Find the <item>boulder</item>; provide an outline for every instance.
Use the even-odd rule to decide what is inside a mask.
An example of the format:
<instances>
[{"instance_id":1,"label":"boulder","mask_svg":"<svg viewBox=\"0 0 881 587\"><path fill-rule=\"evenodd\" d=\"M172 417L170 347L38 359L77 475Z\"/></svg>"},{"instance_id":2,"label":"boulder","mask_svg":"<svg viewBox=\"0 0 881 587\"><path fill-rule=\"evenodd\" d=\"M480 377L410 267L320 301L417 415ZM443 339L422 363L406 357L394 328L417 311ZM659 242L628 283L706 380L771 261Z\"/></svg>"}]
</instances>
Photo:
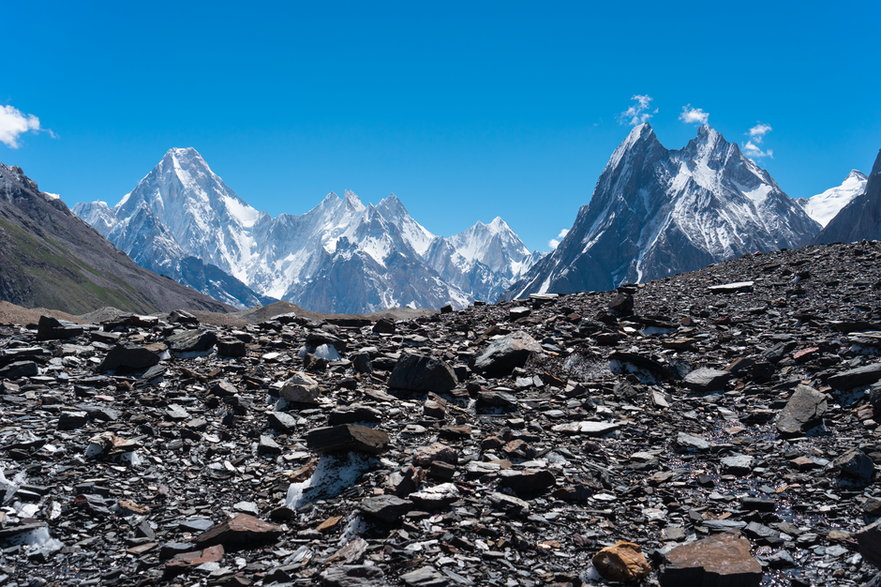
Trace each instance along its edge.
<instances>
[{"instance_id":1,"label":"boulder","mask_svg":"<svg viewBox=\"0 0 881 587\"><path fill-rule=\"evenodd\" d=\"M111 371L126 372L131 372L140 371L156 365L160 362L160 356L156 353L146 348L137 346L124 346L120 345L115 347L109 351L97 369L101 372Z\"/></svg>"},{"instance_id":2,"label":"boulder","mask_svg":"<svg viewBox=\"0 0 881 587\"><path fill-rule=\"evenodd\" d=\"M83 327L68 321L60 320L50 316L42 315L39 320L37 331L37 340L51 340L72 338L81 334L84 332Z\"/></svg>"},{"instance_id":3,"label":"boulder","mask_svg":"<svg viewBox=\"0 0 881 587\"><path fill-rule=\"evenodd\" d=\"M175 354L179 354L193 352L202 352L210 350L215 344L217 340L216 332L209 330L195 330L187 330L173 334L166 339L170 351Z\"/></svg>"},{"instance_id":4,"label":"boulder","mask_svg":"<svg viewBox=\"0 0 881 587\"><path fill-rule=\"evenodd\" d=\"M312 406L318 405L318 400L320 392L318 382L311 376L304 372L296 372L288 379L284 383L279 393L282 398L291 403L296 404Z\"/></svg>"},{"instance_id":5,"label":"boulder","mask_svg":"<svg viewBox=\"0 0 881 587\"><path fill-rule=\"evenodd\" d=\"M651 567L642 552L640 546L632 542L618 541L614 545L603 548L593 556L592 562L597 571L607 580L623 582L634 582L641 581L650 573Z\"/></svg>"},{"instance_id":6,"label":"boulder","mask_svg":"<svg viewBox=\"0 0 881 587\"><path fill-rule=\"evenodd\" d=\"M475 361L474 367L479 372L491 377L501 377L509 375L516 367L522 367L533 354L542 352L542 346L527 333L518 331L501 337L491 342L487 348Z\"/></svg>"},{"instance_id":7,"label":"boulder","mask_svg":"<svg viewBox=\"0 0 881 587\"><path fill-rule=\"evenodd\" d=\"M827 400L824 394L806 385L798 385L778 417L776 425L779 432L785 435L800 435L808 428L815 426L827 409Z\"/></svg>"},{"instance_id":8,"label":"boulder","mask_svg":"<svg viewBox=\"0 0 881 587\"><path fill-rule=\"evenodd\" d=\"M398 360L393 369L388 382L389 388L409 391L445 393L456 387L457 378L452 368L440 359L423 355L406 353L402 355Z\"/></svg>"}]
</instances>

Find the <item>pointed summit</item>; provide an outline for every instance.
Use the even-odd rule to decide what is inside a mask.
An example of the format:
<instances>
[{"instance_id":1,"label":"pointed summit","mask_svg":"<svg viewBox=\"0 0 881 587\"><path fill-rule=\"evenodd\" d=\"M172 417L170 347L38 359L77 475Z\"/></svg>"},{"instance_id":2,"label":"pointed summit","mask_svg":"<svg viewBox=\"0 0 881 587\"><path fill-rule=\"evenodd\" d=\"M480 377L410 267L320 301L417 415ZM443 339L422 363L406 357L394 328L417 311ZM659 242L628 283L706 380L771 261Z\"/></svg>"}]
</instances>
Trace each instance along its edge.
<instances>
[{"instance_id":1,"label":"pointed summit","mask_svg":"<svg viewBox=\"0 0 881 587\"><path fill-rule=\"evenodd\" d=\"M665 150L657 138L653 129L649 123L645 122L632 128L629 134L615 150L606 166L605 170L609 170L620 166L623 162L642 159L653 154Z\"/></svg>"},{"instance_id":2,"label":"pointed summit","mask_svg":"<svg viewBox=\"0 0 881 587\"><path fill-rule=\"evenodd\" d=\"M817 238L816 243L851 242L865 239L872 240L881 239L881 151L879 151L870 174L861 193L857 195L832 218ZM844 185L849 182L858 183L849 176Z\"/></svg>"},{"instance_id":3,"label":"pointed summit","mask_svg":"<svg viewBox=\"0 0 881 587\"><path fill-rule=\"evenodd\" d=\"M828 189L811 197L795 200L802 207L808 215L824 227L846 206L865 192L868 179L865 174L857 170L851 170L843 182L839 185Z\"/></svg>"}]
</instances>

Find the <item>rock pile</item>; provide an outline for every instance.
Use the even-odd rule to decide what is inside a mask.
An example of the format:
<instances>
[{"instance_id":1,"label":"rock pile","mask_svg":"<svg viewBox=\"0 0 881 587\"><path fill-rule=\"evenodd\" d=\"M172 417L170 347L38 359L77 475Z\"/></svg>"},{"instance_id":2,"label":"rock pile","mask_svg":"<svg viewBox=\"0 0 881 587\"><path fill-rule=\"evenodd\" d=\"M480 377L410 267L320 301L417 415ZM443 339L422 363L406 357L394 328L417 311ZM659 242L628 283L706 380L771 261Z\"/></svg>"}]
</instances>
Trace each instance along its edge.
<instances>
[{"instance_id":1,"label":"rock pile","mask_svg":"<svg viewBox=\"0 0 881 587\"><path fill-rule=\"evenodd\" d=\"M201 324L190 314L120 317L104 324L80 325L48 320L29 326L0 326L0 581L10 585L107 584L417 586L600 585L612 579L683 585L861 585L878 575L881 493L875 482L881 446L881 243L865 242L749 256L703 270L613 292L550 295L397 321L316 321L288 315L238 328Z\"/></svg>"}]
</instances>

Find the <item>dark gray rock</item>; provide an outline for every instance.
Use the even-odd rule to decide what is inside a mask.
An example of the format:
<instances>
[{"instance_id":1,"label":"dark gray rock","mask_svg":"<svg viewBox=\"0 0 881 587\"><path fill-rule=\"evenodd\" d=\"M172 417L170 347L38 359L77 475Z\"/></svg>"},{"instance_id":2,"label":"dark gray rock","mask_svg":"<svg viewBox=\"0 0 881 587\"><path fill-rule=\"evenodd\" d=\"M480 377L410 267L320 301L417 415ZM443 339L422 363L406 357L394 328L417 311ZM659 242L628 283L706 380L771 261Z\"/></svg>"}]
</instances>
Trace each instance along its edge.
<instances>
[{"instance_id":1,"label":"dark gray rock","mask_svg":"<svg viewBox=\"0 0 881 587\"><path fill-rule=\"evenodd\" d=\"M389 388L411 391L444 393L453 389L457 383L457 379L455 373L451 367L441 360L434 357L408 353L402 355L395 365L388 382Z\"/></svg>"},{"instance_id":2,"label":"dark gray rock","mask_svg":"<svg viewBox=\"0 0 881 587\"><path fill-rule=\"evenodd\" d=\"M98 368L100 372L112 371L127 372L141 371L150 367L158 364L160 360L160 356L156 353L144 347L132 346L117 346L110 350Z\"/></svg>"},{"instance_id":3,"label":"dark gray rock","mask_svg":"<svg viewBox=\"0 0 881 587\"><path fill-rule=\"evenodd\" d=\"M393 495L381 495L367 498L361 501L359 508L361 512L370 517L391 525L414 507L412 502Z\"/></svg>"},{"instance_id":4,"label":"dark gray rock","mask_svg":"<svg viewBox=\"0 0 881 587\"><path fill-rule=\"evenodd\" d=\"M384 431L355 424L340 425L315 429L308 432L306 439L308 448L319 453L358 451L373 454L379 454L387 449L389 441L388 435Z\"/></svg>"},{"instance_id":5,"label":"dark gray rock","mask_svg":"<svg viewBox=\"0 0 881 587\"><path fill-rule=\"evenodd\" d=\"M184 331L171 335L166 340L169 348L172 353L203 352L212 349L217 341L216 331L210 330L202 330L194 329Z\"/></svg>"},{"instance_id":6,"label":"dark gray rock","mask_svg":"<svg viewBox=\"0 0 881 587\"><path fill-rule=\"evenodd\" d=\"M78 336L84 332L83 327L68 321L57 319L53 317L43 315L39 318L37 333L37 340L69 339Z\"/></svg>"},{"instance_id":7,"label":"dark gray rock","mask_svg":"<svg viewBox=\"0 0 881 587\"><path fill-rule=\"evenodd\" d=\"M874 363L842 372L832 376L828 380L829 385L837 389L846 390L865 385L869 385L881 379L881 363Z\"/></svg>"}]
</instances>

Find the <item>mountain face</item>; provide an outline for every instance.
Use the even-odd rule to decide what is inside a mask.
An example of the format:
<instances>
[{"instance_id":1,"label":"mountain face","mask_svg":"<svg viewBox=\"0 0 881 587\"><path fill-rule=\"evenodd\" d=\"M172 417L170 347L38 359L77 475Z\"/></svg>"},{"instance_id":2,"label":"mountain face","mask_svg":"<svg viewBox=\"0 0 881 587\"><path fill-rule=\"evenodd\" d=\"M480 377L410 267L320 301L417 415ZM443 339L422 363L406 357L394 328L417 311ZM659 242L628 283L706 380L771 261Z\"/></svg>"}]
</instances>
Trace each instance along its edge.
<instances>
[{"instance_id":1,"label":"mountain face","mask_svg":"<svg viewBox=\"0 0 881 587\"><path fill-rule=\"evenodd\" d=\"M865 239L872 240L881 240L881 152L880 150L867 181L863 193L855 197L835 215L817 237L816 242L822 244L836 242L851 242Z\"/></svg>"},{"instance_id":2,"label":"mountain face","mask_svg":"<svg viewBox=\"0 0 881 587\"><path fill-rule=\"evenodd\" d=\"M798 247L810 242L821 227L781 190L766 171L744 156L736 144L729 143L709 125L699 128L698 136L678 151L663 148L648 123L635 127L622 144L616 149L600 177L590 203L580 209L573 227L555 250L541 260L507 291L505 297L517 297L536 292L569 292L611 289L623 283L646 281L688 271L748 253Z\"/></svg>"},{"instance_id":3,"label":"mountain face","mask_svg":"<svg viewBox=\"0 0 881 587\"><path fill-rule=\"evenodd\" d=\"M282 214L274 218L249 206L220 179L194 149L171 149L154 169L112 209L102 202L76 205L74 211L142 265L171 276L185 284L242 308L275 298L288 300L311 310L360 314L394 306L438 307L449 302L460 308L474 299L492 300L537 260L505 222L498 218L488 224L478 223L461 234L448 238L436 236L416 222L394 194L375 205L363 203L354 193L328 194L317 206L302 215ZM193 269L201 261L203 268Z\"/></svg>"},{"instance_id":4,"label":"mountain face","mask_svg":"<svg viewBox=\"0 0 881 587\"><path fill-rule=\"evenodd\" d=\"M858 170L852 170L846 178L843 183L814 196L795 200L805 211L810 217L824 227L828 224L835 215L855 198L865 192L867 177Z\"/></svg>"},{"instance_id":5,"label":"mountain face","mask_svg":"<svg viewBox=\"0 0 881 587\"><path fill-rule=\"evenodd\" d=\"M85 313L107 305L134 312L170 311L176 309L193 309L226 312L232 308L137 265L85 223L70 212L61 200L39 191L36 184L24 175L21 169L0 164L0 293L0 299L28 307L42 306L76 314Z\"/></svg>"}]
</instances>

